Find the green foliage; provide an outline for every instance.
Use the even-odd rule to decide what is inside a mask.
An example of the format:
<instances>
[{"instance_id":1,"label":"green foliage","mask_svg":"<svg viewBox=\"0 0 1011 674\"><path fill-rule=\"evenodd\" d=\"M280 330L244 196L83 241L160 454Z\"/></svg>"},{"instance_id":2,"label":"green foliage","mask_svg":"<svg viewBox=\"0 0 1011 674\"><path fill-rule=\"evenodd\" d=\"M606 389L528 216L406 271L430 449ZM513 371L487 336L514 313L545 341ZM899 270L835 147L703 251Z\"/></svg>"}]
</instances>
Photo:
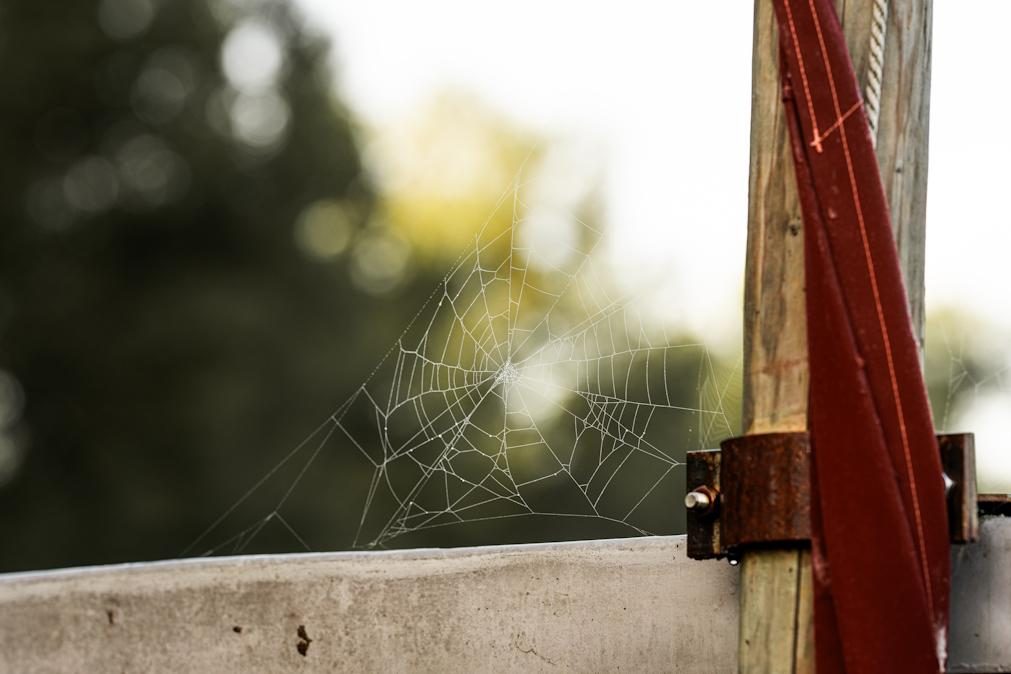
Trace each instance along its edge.
<instances>
[{"instance_id":1,"label":"green foliage","mask_svg":"<svg viewBox=\"0 0 1011 674\"><path fill-rule=\"evenodd\" d=\"M325 43L305 33L286 5L271 2L255 14L279 44L284 64L271 88L288 110L282 133L271 139L235 133L238 92L221 71L221 48L229 30L248 16L235 10L214 14L199 0L40 3L23 0L0 8L0 79L6 88L0 115L0 369L13 375L24 390L24 416L9 432L7 481L0 489L0 570L175 556L228 500L244 490L277 459L278 448L293 445L343 398L399 330L396 309L418 301L410 291L388 299L395 311L367 314L342 257L319 259L305 255L296 236L299 216L311 204L325 198L347 209L351 228L360 229L373 203L346 113L331 97ZM131 15L150 8L149 22L129 36ZM246 114L257 114L255 98Z\"/></svg>"},{"instance_id":2,"label":"green foliage","mask_svg":"<svg viewBox=\"0 0 1011 674\"><path fill-rule=\"evenodd\" d=\"M970 430L955 426L960 415L973 406L980 395L1000 391L1006 380L1006 341L1001 337L998 329L963 311L948 308L928 316L925 355L925 374L937 432L960 432Z\"/></svg>"}]
</instances>

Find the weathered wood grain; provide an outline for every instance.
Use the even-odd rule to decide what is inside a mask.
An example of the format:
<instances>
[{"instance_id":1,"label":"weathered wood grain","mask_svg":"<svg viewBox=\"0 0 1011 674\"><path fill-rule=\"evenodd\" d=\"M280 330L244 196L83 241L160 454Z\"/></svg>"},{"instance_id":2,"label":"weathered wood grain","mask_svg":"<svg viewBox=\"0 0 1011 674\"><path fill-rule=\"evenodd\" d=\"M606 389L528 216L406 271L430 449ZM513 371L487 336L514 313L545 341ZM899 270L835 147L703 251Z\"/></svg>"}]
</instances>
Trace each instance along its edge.
<instances>
[{"instance_id":1,"label":"weathered wood grain","mask_svg":"<svg viewBox=\"0 0 1011 674\"><path fill-rule=\"evenodd\" d=\"M745 277L743 429L746 434L807 429L808 374L804 301L803 230L778 76L778 37L771 0L756 0L753 54L752 115L747 256ZM784 550L747 554L742 561L739 648L739 671L744 674L814 672L810 552L803 550Z\"/></svg>"},{"instance_id":2,"label":"weathered wood grain","mask_svg":"<svg viewBox=\"0 0 1011 674\"><path fill-rule=\"evenodd\" d=\"M748 228L744 307L744 394L743 427L747 434L780 431L804 431L807 426L808 377L803 285L803 229L782 102L778 70L778 38L771 0L756 0L753 57L752 114Z\"/></svg>"}]
</instances>

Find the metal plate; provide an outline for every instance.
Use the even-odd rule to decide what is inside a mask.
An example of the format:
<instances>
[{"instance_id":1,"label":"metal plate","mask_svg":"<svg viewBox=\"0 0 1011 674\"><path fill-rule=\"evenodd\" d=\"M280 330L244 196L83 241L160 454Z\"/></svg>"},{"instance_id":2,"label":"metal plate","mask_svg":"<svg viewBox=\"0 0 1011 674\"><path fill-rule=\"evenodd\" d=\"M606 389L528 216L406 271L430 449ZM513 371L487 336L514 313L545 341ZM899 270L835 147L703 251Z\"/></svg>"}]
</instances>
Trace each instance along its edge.
<instances>
[{"instance_id":1,"label":"metal plate","mask_svg":"<svg viewBox=\"0 0 1011 674\"><path fill-rule=\"evenodd\" d=\"M707 487L715 494L713 507L705 512L689 509L686 517L687 549L688 557L694 559L709 559L722 557L720 526L720 469L721 453L719 449L688 452L686 458L687 494L698 488Z\"/></svg>"},{"instance_id":2,"label":"metal plate","mask_svg":"<svg viewBox=\"0 0 1011 674\"><path fill-rule=\"evenodd\" d=\"M948 493L948 513L950 538L952 543L962 544L978 540L977 492L976 494L974 438L973 434L943 434L937 436L944 473L952 480L951 487Z\"/></svg>"},{"instance_id":3,"label":"metal plate","mask_svg":"<svg viewBox=\"0 0 1011 674\"><path fill-rule=\"evenodd\" d=\"M754 545L804 544L810 540L810 445L807 433L770 433L731 438L721 443L721 486L724 515L721 524L723 549Z\"/></svg>"}]
</instances>

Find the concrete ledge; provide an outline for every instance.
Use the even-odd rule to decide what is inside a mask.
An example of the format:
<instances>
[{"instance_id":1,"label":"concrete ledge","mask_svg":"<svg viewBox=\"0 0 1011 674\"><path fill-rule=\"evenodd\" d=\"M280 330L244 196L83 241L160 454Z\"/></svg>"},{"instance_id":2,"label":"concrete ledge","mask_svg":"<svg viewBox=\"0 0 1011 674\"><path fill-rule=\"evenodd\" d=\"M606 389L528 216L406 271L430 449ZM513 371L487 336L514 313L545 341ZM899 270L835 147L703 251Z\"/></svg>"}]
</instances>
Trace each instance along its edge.
<instances>
[{"instance_id":1,"label":"concrete ledge","mask_svg":"<svg viewBox=\"0 0 1011 674\"><path fill-rule=\"evenodd\" d=\"M617 671L644 672L733 672L736 668L737 608L736 571L726 563L687 561L683 536L537 545L444 550L219 558L0 576L0 672L269 672L312 671L376 672Z\"/></svg>"},{"instance_id":2,"label":"concrete ledge","mask_svg":"<svg viewBox=\"0 0 1011 674\"><path fill-rule=\"evenodd\" d=\"M527 671L735 672L738 610L736 569L723 562L687 561L683 536L536 545L457 549L220 558L90 568L0 576L0 672L503 672ZM955 548L949 672L1011 672L1011 518L984 519L979 544Z\"/></svg>"},{"instance_id":3,"label":"concrete ledge","mask_svg":"<svg viewBox=\"0 0 1011 674\"><path fill-rule=\"evenodd\" d=\"M968 673L1011 672L1011 517L994 517L981 519L980 540L974 544L955 547L953 554L951 629L949 644L949 671Z\"/></svg>"}]
</instances>

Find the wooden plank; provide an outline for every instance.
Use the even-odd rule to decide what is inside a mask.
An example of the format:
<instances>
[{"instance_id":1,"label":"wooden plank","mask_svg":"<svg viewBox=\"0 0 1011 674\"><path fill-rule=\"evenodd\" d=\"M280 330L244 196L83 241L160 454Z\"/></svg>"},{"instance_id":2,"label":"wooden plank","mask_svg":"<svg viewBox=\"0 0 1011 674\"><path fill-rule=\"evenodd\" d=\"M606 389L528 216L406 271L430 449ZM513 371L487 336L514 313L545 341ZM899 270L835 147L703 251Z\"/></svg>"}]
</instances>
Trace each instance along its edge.
<instances>
[{"instance_id":1,"label":"wooden plank","mask_svg":"<svg viewBox=\"0 0 1011 674\"><path fill-rule=\"evenodd\" d=\"M753 57L753 85L747 258L745 280L743 425L745 433L806 430L808 376L803 291L803 231L778 79L778 38L772 4L767 0L756 0ZM923 325L923 277L929 88L931 0L892 0L886 39L886 58L877 146L884 185L890 205L910 301L915 333L922 349ZM741 620L739 650L741 672L814 672L813 603L809 551L781 551L747 554L742 562ZM837 7L863 89L866 79L873 0L837 0Z\"/></svg>"},{"instance_id":2,"label":"wooden plank","mask_svg":"<svg viewBox=\"0 0 1011 674\"><path fill-rule=\"evenodd\" d=\"M746 434L782 431L802 431L807 429L808 374L804 304L803 230L778 74L778 35L771 1L756 0L753 54L752 114L747 257L745 277L743 429ZM814 672L810 552L789 550L747 554L742 560L739 647L739 671L744 674Z\"/></svg>"},{"instance_id":3,"label":"wooden plank","mask_svg":"<svg viewBox=\"0 0 1011 674\"><path fill-rule=\"evenodd\" d=\"M756 0L753 58L751 147L748 229L744 308L744 376L743 427L746 434L779 431L804 431L807 426L808 375L803 286L803 229L782 102L778 70L778 38L772 3L768 0Z\"/></svg>"},{"instance_id":4,"label":"wooden plank","mask_svg":"<svg viewBox=\"0 0 1011 674\"><path fill-rule=\"evenodd\" d=\"M813 630L809 616L813 615L810 558L809 553L795 550L771 550L765 552L745 555L742 565L741 584L739 651L739 672L776 672L813 671ZM753 619L761 611L762 619Z\"/></svg>"}]
</instances>

